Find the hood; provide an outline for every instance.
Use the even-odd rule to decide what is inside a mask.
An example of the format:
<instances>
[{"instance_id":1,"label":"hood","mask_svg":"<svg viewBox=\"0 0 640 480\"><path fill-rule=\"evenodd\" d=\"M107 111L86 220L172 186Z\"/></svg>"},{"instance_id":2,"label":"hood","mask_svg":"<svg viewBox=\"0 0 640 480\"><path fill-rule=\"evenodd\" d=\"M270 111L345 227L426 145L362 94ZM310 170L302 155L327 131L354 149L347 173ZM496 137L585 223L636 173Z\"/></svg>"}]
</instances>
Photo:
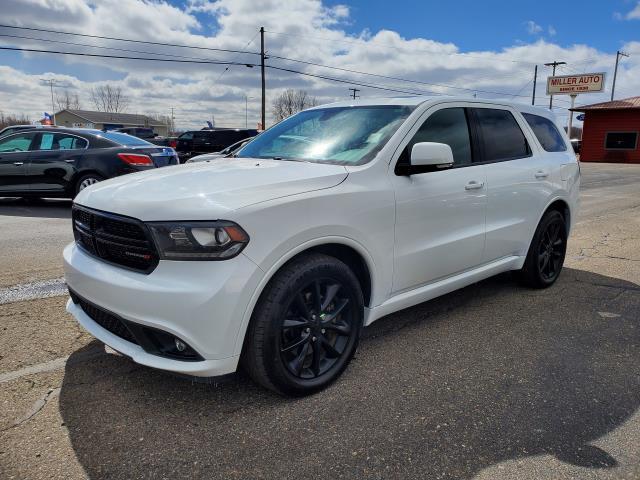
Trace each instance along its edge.
<instances>
[{"instance_id":1,"label":"hood","mask_svg":"<svg viewBox=\"0 0 640 480\"><path fill-rule=\"evenodd\" d=\"M223 218L226 212L261 202L315 190L330 188L341 183L349 174L344 166L305 162L258 159L222 158L205 162L172 166L126 175L101 182L85 189L75 198L75 202L88 207L138 218L145 221L176 220L209 220Z\"/></svg>"}]
</instances>

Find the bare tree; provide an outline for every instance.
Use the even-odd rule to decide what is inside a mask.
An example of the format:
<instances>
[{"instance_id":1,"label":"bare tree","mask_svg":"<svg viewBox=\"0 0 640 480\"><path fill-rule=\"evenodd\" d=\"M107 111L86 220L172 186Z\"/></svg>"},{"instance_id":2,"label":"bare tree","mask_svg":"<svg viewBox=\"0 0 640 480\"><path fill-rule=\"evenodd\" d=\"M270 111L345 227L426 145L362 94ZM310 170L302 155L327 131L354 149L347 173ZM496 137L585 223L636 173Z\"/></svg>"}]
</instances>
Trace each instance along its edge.
<instances>
[{"instance_id":1,"label":"bare tree","mask_svg":"<svg viewBox=\"0 0 640 480\"><path fill-rule=\"evenodd\" d=\"M77 110L81 109L78 93L72 93L68 90L64 90L61 94L56 95L56 105L58 110Z\"/></svg>"},{"instance_id":2,"label":"bare tree","mask_svg":"<svg viewBox=\"0 0 640 480\"><path fill-rule=\"evenodd\" d=\"M127 108L130 99L125 95L120 86L106 85L99 86L91 89L90 94L91 100L98 111L115 113L122 112Z\"/></svg>"},{"instance_id":3,"label":"bare tree","mask_svg":"<svg viewBox=\"0 0 640 480\"><path fill-rule=\"evenodd\" d=\"M303 90L299 90L287 89L273 100L272 109L276 121L282 120L300 111L318 104L316 98L309 96L307 92Z\"/></svg>"},{"instance_id":4,"label":"bare tree","mask_svg":"<svg viewBox=\"0 0 640 480\"><path fill-rule=\"evenodd\" d=\"M5 115L1 110L0 113L0 130L8 126L15 125L27 125L31 124L31 119L23 114L19 115L15 114L9 114Z\"/></svg>"}]
</instances>

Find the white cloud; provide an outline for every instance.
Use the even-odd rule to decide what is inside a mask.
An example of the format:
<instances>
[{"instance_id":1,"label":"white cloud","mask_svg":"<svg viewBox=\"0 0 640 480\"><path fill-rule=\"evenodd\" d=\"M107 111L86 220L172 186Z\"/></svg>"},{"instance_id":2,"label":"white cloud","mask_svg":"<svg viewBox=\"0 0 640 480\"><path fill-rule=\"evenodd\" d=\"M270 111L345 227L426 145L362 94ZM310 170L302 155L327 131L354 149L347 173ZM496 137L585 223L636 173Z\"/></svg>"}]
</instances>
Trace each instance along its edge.
<instances>
[{"instance_id":1,"label":"white cloud","mask_svg":"<svg viewBox=\"0 0 640 480\"><path fill-rule=\"evenodd\" d=\"M454 43L444 43L424 38L405 38L392 30L362 31L354 35L345 34L344 25L352 20L349 8L344 5L328 7L319 0L261 0L258 8L256 0L191 0L183 10L158 0L24 0L3 5L3 23L211 48L255 51L259 49L258 27L265 26L268 65L275 66L411 92L470 95L476 92L479 97L510 97L526 102L530 100L534 63L539 65L537 102L543 106L548 100L544 93L544 78L550 72L541 65L555 58L569 62L565 71L612 71L612 56L585 45L560 46L544 40L507 46L501 50L461 52ZM51 108L49 89L39 81L42 77L54 78L78 94L85 108L91 108L88 90L100 83L120 84L130 98L129 112L168 114L173 106L178 126L182 128L201 127L213 114L219 126L245 126L245 95L254 98L248 102L249 126L255 126L260 118L260 69L236 66L223 73L225 66L46 56L38 54L24 54L21 61L4 61L9 55L0 51L0 108L6 113L24 113L35 119ZM267 112L273 97L285 88L303 88L323 103L347 98L352 83L339 83L267 69ZM254 55L195 50L63 36L55 39L156 53L252 63L260 59ZM623 46L626 51L639 53L625 60L619 69L617 90L621 97L640 89L640 43ZM282 60L274 56L288 57L321 64L434 84L426 85L351 73ZM0 38L0 43L70 51L89 51L87 47ZM404 94L360 86L362 98ZM578 97L578 104L606 100L605 94ZM57 63L54 73L36 63L45 59L50 66L53 57ZM145 56L150 54L92 50L99 53ZM568 107L569 100L558 95L554 105ZM206 33L205 25L215 25L214 34ZM444 85L456 85L470 90L448 88ZM544 29L532 21L539 35Z\"/></svg>"},{"instance_id":2,"label":"white cloud","mask_svg":"<svg viewBox=\"0 0 640 480\"><path fill-rule=\"evenodd\" d=\"M532 20L530 20L525 23L527 31L529 34L534 35L538 34L543 31L543 28Z\"/></svg>"},{"instance_id":3,"label":"white cloud","mask_svg":"<svg viewBox=\"0 0 640 480\"><path fill-rule=\"evenodd\" d=\"M550 25L549 25L547 30L549 35L550 36L552 37L556 35L557 33L557 32L554 26Z\"/></svg>"},{"instance_id":4,"label":"white cloud","mask_svg":"<svg viewBox=\"0 0 640 480\"><path fill-rule=\"evenodd\" d=\"M636 6L629 12L624 17L628 20L636 19L640 19L640 2L637 2Z\"/></svg>"}]
</instances>

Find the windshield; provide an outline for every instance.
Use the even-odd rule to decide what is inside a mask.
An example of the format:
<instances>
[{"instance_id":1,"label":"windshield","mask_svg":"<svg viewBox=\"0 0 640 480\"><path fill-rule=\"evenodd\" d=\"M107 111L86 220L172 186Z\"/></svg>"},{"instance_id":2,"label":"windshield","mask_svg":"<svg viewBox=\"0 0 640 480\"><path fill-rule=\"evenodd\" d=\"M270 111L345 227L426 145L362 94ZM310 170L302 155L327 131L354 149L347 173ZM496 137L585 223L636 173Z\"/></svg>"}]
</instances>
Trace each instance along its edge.
<instances>
[{"instance_id":1,"label":"windshield","mask_svg":"<svg viewBox=\"0 0 640 480\"><path fill-rule=\"evenodd\" d=\"M360 165L372 160L411 112L413 107L390 105L388 106L332 107L303 111L272 127L251 141L236 154L237 157L270 158L289 160L298 160L345 165Z\"/></svg>"},{"instance_id":2,"label":"windshield","mask_svg":"<svg viewBox=\"0 0 640 480\"><path fill-rule=\"evenodd\" d=\"M107 139L124 146L146 146L150 143L137 137L122 133L110 131L103 132L98 135Z\"/></svg>"}]
</instances>

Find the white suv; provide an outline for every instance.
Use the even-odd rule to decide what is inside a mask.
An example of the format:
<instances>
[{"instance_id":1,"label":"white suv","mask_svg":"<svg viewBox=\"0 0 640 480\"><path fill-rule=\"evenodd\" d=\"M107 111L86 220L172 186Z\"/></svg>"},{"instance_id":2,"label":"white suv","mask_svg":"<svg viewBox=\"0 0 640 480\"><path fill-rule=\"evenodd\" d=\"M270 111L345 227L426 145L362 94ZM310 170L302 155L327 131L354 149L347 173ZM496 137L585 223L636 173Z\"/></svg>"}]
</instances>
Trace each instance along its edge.
<instances>
[{"instance_id":1,"label":"white suv","mask_svg":"<svg viewBox=\"0 0 640 480\"><path fill-rule=\"evenodd\" d=\"M81 191L73 207L74 242L64 250L65 275L71 296L66 309L94 336L140 364L195 376L218 376L234 372L240 363L263 386L288 395L303 395L324 387L339 376L355 353L361 328L384 316L505 271L515 271L525 284L539 289L553 285L562 268L570 225L576 219L580 173L570 142L549 111L507 102L445 97L419 97L335 103L303 111L270 128L230 158L154 170L108 180Z\"/></svg>"}]
</instances>

